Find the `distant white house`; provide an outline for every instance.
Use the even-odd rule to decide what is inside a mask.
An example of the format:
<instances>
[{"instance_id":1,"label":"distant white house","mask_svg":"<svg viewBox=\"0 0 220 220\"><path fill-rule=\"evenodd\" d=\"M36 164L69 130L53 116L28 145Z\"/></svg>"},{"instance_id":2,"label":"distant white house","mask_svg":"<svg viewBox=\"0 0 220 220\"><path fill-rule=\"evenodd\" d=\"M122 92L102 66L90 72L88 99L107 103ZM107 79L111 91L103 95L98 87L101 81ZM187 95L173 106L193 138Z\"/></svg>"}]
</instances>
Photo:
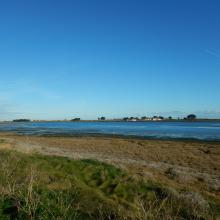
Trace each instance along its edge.
<instances>
[{"instance_id":1,"label":"distant white house","mask_svg":"<svg viewBox=\"0 0 220 220\"><path fill-rule=\"evenodd\" d=\"M161 116L154 116L152 117L142 117L140 118L136 117L132 117L128 118L130 117L123 118L124 121L136 122L137 121L161 121L165 119Z\"/></svg>"},{"instance_id":2,"label":"distant white house","mask_svg":"<svg viewBox=\"0 0 220 220\"><path fill-rule=\"evenodd\" d=\"M153 121L160 121L164 119L158 117L156 118L152 118Z\"/></svg>"},{"instance_id":3,"label":"distant white house","mask_svg":"<svg viewBox=\"0 0 220 220\"><path fill-rule=\"evenodd\" d=\"M151 121L153 119L149 117L148 117L143 120L147 121Z\"/></svg>"},{"instance_id":4,"label":"distant white house","mask_svg":"<svg viewBox=\"0 0 220 220\"><path fill-rule=\"evenodd\" d=\"M154 121L161 121L165 119L161 116L155 116L151 119Z\"/></svg>"},{"instance_id":5,"label":"distant white house","mask_svg":"<svg viewBox=\"0 0 220 220\"><path fill-rule=\"evenodd\" d=\"M132 119L128 120L134 122L138 120L134 118Z\"/></svg>"}]
</instances>

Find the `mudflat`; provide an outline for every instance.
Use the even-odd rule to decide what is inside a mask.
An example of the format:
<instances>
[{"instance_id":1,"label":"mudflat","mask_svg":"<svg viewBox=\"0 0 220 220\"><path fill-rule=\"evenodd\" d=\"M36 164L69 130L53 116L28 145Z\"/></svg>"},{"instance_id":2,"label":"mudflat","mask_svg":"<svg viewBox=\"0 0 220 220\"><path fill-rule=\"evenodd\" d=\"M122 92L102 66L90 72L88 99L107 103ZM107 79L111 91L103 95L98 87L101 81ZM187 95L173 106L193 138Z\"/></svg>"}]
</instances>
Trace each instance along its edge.
<instances>
[{"instance_id":1,"label":"mudflat","mask_svg":"<svg viewBox=\"0 0 220 220\"><path fill-rule=\"evenodd\" d=\"M12 133L3 133L0 133L0 149L12 149L27 153L37 153L47 155L51 155L62 156L77 159L95 159L112 164L127 170L134 175L141 176L149 180L158 181L162 184L180 189L185 188L207 194L220 201L220 142L185 141L177 140L173 141L161 140L145 140L137 138L115 137L49 137L23 136Z\"/></svg>"}]
</instances>

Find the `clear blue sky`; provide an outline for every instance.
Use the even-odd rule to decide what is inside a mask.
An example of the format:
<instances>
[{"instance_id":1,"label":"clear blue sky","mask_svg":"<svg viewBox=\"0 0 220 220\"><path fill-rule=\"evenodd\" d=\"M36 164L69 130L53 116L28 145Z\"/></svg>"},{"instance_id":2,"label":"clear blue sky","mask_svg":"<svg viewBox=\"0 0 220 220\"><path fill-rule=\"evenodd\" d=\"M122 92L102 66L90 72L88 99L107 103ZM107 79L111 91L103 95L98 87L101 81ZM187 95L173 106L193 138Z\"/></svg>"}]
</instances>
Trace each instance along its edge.
<instances>
[{"instance_id":1,"label":"clear blue sky","mask_svg":"<svg viewBox=\"0 0 220 220\"><path fill-rule=\"evenodd\" d=\"M2 1L0 3L0 120L19 118L44 119L60 119L78 117L89 119L103 115L109 118L113 118L125 116L139 116L156 114L180 116L190 113L195 113L202 117L220 118L220 0L142 0L15 0Z\"/></svg>"}]
</instances>

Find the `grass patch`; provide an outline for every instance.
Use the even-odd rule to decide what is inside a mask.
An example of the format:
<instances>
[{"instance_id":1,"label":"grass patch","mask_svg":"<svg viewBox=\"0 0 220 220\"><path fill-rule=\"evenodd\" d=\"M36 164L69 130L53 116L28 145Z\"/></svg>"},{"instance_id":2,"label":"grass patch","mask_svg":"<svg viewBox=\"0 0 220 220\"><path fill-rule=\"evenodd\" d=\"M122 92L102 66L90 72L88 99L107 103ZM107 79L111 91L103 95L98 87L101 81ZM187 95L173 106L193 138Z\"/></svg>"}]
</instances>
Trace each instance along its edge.
<instances>
[{"instance_id":1,"label":"grass patch","mask_svg":"<svg viewBox=\"0 0 220 220\"><path fill-rule=\"evenodd\" d=\"M93 160L73 160L62 157L55 157L23 154L12 151L0 151L0 219L80 219L124 219L209 219L214 219L218 209L218 203L210 203L205 200L199 195L192 192L179 192L165 188L159 184L145 181L142 179L138 179L111 165Z\"/></svg>"}]
</instances>

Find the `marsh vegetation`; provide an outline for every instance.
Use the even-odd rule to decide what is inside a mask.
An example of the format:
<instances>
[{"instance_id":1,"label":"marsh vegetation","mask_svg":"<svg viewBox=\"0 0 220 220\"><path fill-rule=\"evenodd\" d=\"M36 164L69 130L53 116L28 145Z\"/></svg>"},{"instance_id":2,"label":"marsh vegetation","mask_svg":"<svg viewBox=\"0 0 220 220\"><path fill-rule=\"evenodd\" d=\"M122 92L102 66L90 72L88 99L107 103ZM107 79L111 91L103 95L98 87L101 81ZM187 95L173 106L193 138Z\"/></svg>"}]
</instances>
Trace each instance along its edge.
<instances>
[{"instance_id":1,"label":"marsh vegetation","mask_svg":"<svg viewBox=\"0 0 220 220\"><path fill-rule=\"evenodd\" d=\"M177 190L173 188L165 187L159 183L145 180L139 177L133 176L122 170L114 166L94 160L75 160L63 157L45 156L33 154L25 154L10 150L0 150L0 219L104 219L173 219L215 219L219 212L217 203L209 197L205 197L195 192L191 192L184 190Z\"/></svg>"}]
</instances>

